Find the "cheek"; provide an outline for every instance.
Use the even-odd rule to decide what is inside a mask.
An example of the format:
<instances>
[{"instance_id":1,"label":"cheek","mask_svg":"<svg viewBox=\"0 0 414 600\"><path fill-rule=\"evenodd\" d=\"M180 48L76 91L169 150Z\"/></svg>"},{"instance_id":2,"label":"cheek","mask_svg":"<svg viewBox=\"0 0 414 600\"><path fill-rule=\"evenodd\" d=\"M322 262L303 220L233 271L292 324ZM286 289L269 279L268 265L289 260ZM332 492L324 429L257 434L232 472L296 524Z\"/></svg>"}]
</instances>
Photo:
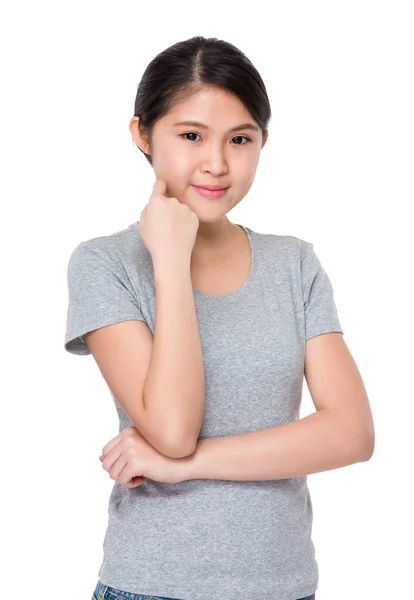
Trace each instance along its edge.
<instances>
[{"instance_id":1,"label":"cheek","mask_svg":"<svg viewBox=\"0 0 414 600\"><path fill-rule=\"evenodd\" d=\"M242 160L233 165L230 165L230 173L232 174L230 177L233 186L244 189L252 184L255 176L256 170L256 165L252 164L252 160Z\"/></svg>"},{"instance_id":2,"label":"cheek","mask_svg":"<svg viewBox=\"0 0 414 600\"><path fill-rule=\"evenodd\" d=\"M250 187L252 184L254 180L256 172L256 169L251 169L250 171L246 173L246 184Z\"/></svg>"},{"instance_id":3,"label":"cheek","mask_svg":"<svg viewBox=\"0 0 414 600\"><path fill-rule=\"evenodd\" d=\"M174 173L178 176L187 174L191 170L193 165L191 157L187 156L185 152L177 152L172 156L170 156L169 163L169 167L172 173Z\"/></svg>"},{"instance_id":4,"label":"cheek","mask_svg":"<svg viewBox=\"0 0 414 600\"><path fill-rule=\"evenodd\" d=\"M158 149L157 158L157 166L159 171L166 175L170 179L178 179L182 176L188 176L188 173L191 172L192 166L192 162L191 157L185 152L170 148L160 152Z\"/></svg>"},{"instance_id":5,"label":"cheek","mask_svg":"<svg viewBox=\"0 0 414 600\"><path fill-rule=\"evenodd\" d=\"M254 157L250 156L247 160L243 162L242 168L243 178L244 182L248 185L251 185L254 180L256 173L258 162L259 157Z\"/></svg>"}]
</instances>

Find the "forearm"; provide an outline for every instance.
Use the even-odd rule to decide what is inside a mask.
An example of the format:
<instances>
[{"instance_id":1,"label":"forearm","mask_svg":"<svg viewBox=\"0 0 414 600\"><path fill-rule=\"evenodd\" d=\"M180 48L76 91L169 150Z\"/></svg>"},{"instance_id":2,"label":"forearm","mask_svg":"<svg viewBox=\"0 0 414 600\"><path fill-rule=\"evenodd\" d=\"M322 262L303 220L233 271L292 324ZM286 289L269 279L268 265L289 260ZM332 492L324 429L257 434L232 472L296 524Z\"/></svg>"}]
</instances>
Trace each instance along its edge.
<instances>
[{"instance_id":1,"label":"forearm","mask_svg":"<svg viewBox=\"0 0 414 600\"><path fill-rule=\"evenodd\" d=\"M144 405L151 421L156 423L165 434L167 447L178 449L191 449L195 446L200 431L204 413L205 393L204 365L196 315L190 268L190 263L184 264L158 265L154 263L154 272L156 296L156 309L155 327L152 353L144 388Z\"/></svg>"},{"instance_id":2,"label":"forearm","mask_svg":"<svg viewBox=\"0 0 414 600\"><path fill-rule=\"evenodd\" d=\"M272 428L240 435L200 439L193 455L182 459L183 479L199 479L244 480L275 480L295 477L334 469L369 459L371 450L369 440L362 427L353 427L337 413L326 409L322 409L299 420Z\"/></svg>"}]
</instances>

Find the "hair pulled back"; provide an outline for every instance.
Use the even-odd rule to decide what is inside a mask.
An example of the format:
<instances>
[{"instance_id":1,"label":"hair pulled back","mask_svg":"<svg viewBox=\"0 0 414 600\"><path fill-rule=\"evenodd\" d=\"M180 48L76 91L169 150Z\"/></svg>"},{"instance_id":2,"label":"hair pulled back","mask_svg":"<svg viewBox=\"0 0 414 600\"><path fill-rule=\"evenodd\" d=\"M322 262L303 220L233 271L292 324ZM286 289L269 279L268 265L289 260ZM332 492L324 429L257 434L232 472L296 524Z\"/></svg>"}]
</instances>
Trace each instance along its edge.
<instances>
[{"instance_id":1,"label":"hair pulled back","mask_svg":"<svg viewBox=\"0 0 414 600\"><path fill-rule=\"evenodd\" d=\"M265 137L271 116L270 104L264 83L259 73L244 53L232 44L223 40L196 36L172 45L157 55L148 65L138 85L134 108L134 115L139 117L139 129L142 136L147 139L150 147L154 128L157 121L166 114L176 105L188 99L193 95L207 88L220 88L233 94L242 102L262 131ZM151 156L139 149L152 167Z\"/></svg>"}]
</instances>

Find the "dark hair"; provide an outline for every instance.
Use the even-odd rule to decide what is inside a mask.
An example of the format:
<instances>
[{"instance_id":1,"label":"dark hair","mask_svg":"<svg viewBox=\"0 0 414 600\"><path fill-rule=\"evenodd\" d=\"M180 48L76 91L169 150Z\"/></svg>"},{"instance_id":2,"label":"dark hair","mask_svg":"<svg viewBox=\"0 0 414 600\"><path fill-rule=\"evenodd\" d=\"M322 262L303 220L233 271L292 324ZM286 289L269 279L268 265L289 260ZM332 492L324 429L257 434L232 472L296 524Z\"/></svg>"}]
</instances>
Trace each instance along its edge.
<instances>
[{"instance_id":1,"label":"dark hair","mask_svg":"<svg viewBox=\"0 0 414 600\"><path fill-rule=\"evenodd\" d=\"M196 36L187 40L176 43L158 54L148 65L138 86L134 108L134 115L139 117L138 123L141 135L151 144L153 130L157 120L169 112L172 107L207 87L223 89L232 93L239 98L261 129L265 137L271 116L271 108L264 83L259 73L243 52L230 43L216 38L205 38L201 36ZM139 147L148 161L152 165L151 155L145 154Z\"/></svg>"}]
</instances>

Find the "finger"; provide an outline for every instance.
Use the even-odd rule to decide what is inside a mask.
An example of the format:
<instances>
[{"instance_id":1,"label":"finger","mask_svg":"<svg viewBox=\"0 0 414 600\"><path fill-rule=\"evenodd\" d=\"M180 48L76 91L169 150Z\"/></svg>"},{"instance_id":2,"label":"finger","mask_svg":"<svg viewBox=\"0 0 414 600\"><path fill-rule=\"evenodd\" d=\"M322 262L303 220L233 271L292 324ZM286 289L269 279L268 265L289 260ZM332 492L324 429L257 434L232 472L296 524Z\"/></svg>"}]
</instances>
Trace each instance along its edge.
<instances>
[{"instance_id":1,"label":"finger","mask_svg":"<svg viewBox=\"0 0 414 600\"><path fill-rule=\"evenodd\" d=\"M131 481L123 485L128 488L134 488L140 485L145 481L145 477L139 476L131 478Z\"/></svg>"},{"instance_id":2,"label":"finger","mask_svg":"<svg viewBox=\"0 0 414 600\"><path fill-rule=\"evenodd\" d=\"M151 197L155 196L156 195L165 195L167 185L165 181L160 179L156 179L155 183L154 183L152 192Z\"/></svg>"},{"instance_id":3,"label":"finger","mask_svg":"<svg viewBox=\"0 0 414 600\"><path fill-rule=\"evenodd\" d=\"M102 462L102 467L109 473L113 467L113 466L117 460L118 460L122 453L122 447L119 445L109 452Z\"/></svg>"},{"instance_id":4,"label":"finger","mask_svg":"<svg viewBox=\"0 0 414 600\"><path fill-rule=\"evenodd\" d=\"M121 465L121 461L119 459L117 465L114 465L117 467L116 473L116 480L123 485L125 485L133 479L134 475L133 468L130 461L129 462L127 458ZM118 468L119 463L122 468Z\"/></svg>"},{"instance_id":5,"label":"finger","mask_svg":"<svg viewBox=\"0 0 414 600\"><path fill-rule=\"evenodd\" d=\"M103 448L102 451L102 455L105 456L110 452L120 443L122 436L122 432L116 436L109 441Z\"/></svg>"},{"instance_id":6,"label":"finger","mask_svg":"<svg viewBox=\"0 0 414 600\"><path fill-rule=\"evenodd\" d=\"M121 478L123 473L125 478L125 473L128 469L128 457L121 453L118 458L114 463L112 467L109 472L110 477L115 480L123 484L125 481ZM132 475L129 475L125 482L131 479Z\"/></svg>"},{"instance_id":7,"label":"finger","mask_svg":"<svg viewBox=\"0 0 414 600\"><path fill-rule=\"evenodd\" d=\"M104 457L116 447L124 438L129 436L133 434L136 430L135 426L130 426L123 429L118 435L113 438L106 444L102 450L102 456Z\"/></svg>"}]
</instances>

